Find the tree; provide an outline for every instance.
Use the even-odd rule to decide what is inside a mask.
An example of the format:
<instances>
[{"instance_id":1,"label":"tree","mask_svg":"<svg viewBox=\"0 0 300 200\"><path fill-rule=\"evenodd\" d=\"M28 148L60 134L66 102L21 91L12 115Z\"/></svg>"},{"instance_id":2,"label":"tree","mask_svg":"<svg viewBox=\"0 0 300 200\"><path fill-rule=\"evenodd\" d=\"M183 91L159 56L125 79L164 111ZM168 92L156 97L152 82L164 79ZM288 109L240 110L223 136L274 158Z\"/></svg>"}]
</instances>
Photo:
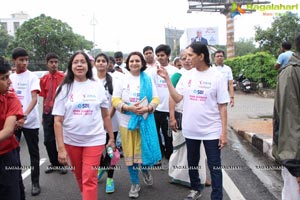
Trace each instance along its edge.
<instances>
[{"instance_id":1,"label":"tree","mask_svg":"<svg viewBox=\"0 0 300 200\"><path fill-rule=\"evenodd\" d=\"M243 56L248 54L257 52L257 48L255 46L253 42L254 42L253 39L240 39L239 41L235 42L235 56Z\"/></svg>"},{"instance_id":2,"label":"tree","mask_svg":"<svg viewBox=\"0 0 300 200\"><path fill-rule=\"evenodd\" d=\"M264 30L260 27L255 27L255 41L259 43L259 47L260 47L262 51L266 51L271 53L272 55L276 57L283 41L288 41L292 43L293 44L294 39L296 35L300 29L300 19L298 15L290 12L288 12L281 15L275 17L273 23L272 21L271 27Z\"/></svg>"},{"instance_id":3,"label":"tree","mask_svg":"<svg viewBox=\"0 0 300 200\"><path fill-rule=\"evenodd\" d=\"M28 69L35 70L46 70L45 61L45 57L47 53L52 52L56 53L60 59L60 65L61 69L64 69L69 58L72 53L77 50L88 50L92 49L93 45L92 41L87 41L84 37L77 34L73 32L71 27L67 24L59 20L46 16L43 14L38 17L31 19L23 24L17 30L15 39L13 43L10 48L12 49L15 47L20 46L26 48L29 52L31 61Z\"/></svg>"},{"instance_id":4,"label":"tree","mask_svg":"<svg viewBox=\"0 0 300 200\"><path fill-rule=\"evenodd\" d=\"M6 53L7 48L9 44L13 41L13 37L8 34L6 29L4 29L0 24L0 55L5 55Z\"/></svg>"}]
</instances>

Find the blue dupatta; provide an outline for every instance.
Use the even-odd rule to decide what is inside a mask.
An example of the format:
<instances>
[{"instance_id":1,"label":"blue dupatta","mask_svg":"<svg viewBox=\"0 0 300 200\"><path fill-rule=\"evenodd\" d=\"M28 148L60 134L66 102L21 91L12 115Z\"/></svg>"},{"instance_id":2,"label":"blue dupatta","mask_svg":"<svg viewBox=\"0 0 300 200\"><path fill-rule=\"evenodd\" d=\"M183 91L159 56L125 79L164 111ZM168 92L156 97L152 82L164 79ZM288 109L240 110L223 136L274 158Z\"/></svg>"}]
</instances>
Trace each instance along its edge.
<instances>
[{"instance_id":1,"label":"blue dupatta","mask_svg":"<svg viewBox=\"0 0 300 200\"><path fill-rule=\"evenodd\" d=\"M142 115L136 115L135 113L129 112L131 116L130 120L128 124L128 128L129 130L133 130L137 129L138 125L140 127L141 143L141 152L143 164L144 165L152 166L162 159L156 127L155 121L153 113L149 113L147 118L145 120ZM140 75L140 100L144 98L146 95L148 102L151 102L152 98L153 98L152 93L152 83L151 79L145 72L141 72Z\"/></svg>"}]
</instances>

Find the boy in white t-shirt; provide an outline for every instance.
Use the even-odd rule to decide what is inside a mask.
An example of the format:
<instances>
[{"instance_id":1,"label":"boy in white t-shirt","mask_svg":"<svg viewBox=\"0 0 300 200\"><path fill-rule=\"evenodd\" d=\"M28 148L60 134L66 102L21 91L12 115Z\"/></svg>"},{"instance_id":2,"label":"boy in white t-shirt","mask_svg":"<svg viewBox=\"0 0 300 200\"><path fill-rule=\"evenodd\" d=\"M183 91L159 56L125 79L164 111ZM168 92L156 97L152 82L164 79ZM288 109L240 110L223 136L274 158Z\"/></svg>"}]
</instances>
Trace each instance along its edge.
<instances>
[{"instance_id":1,"label":"boy in white t-shirt","mask_svg":"<svg viewBox=\"0 0 300 200\"><path fill-rule=\"evenodd\" d=\"M32 187L31 194L34 196L38 195L41 191L39 183L40 169L39 164L40 158L38 142L39 142L39 129L40 125L38 105L38 94L40 90L39 80L36 75L27 69L29 62L29 57L27 52L24 48L18 47L13 50L12 55L13 62L16 67L16 73L11 74L10 78L12 82L12 87L21 102L24 114L24 118L17 121L17 123L22 124L24 123L23 127L15 131L15 134L19 142L20 141L22 132L23 133L27 144L30 156L31 168L32 166L31 175Z\"/></svg>"},{"instance_id":2,"label":"boy in white t-shirt","mask_svg":"<svg viewBox=\"0 0 300 200\"><path fill-rule=\"evenodd\" d=\"M159 76L158 76L156 72L157 68L153 68L147 72L151 77L156 87L160 102L156 109L154 113L156 126L161 150L161 154L167 159L169 159L173 151L172 136L169 131L169 92L165 80ZM159 62L161 67L163 67L167 70L170 77L179 70L177 68L169 64L169 58L171 54L171 49L169 45L161 44L155 49L155 53L157 57L158 62ZM162 133L163 138L162 138L160 133ZM164 145L162 144L164 140Z\"/></svg>"}]
</instances>

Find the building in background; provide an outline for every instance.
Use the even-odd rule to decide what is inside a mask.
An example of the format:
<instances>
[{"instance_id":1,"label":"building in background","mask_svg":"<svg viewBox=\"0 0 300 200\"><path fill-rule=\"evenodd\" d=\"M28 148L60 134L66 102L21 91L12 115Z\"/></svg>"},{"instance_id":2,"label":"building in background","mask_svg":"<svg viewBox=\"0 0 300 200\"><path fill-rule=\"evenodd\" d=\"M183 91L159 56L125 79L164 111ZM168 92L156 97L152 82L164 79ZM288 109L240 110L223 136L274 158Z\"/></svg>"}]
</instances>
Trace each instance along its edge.
<instances>
[{"instance_id":1,"label":"building in background","mask_svg":"<svg viewBox=\"0 0 300 200\"><path fill-rule=\"evenodd\" d=\"M6 29L9 35L14 36L16 31L23 23L29 19L29 15L21 11L22 12L11 14L11 18L0 18L0 25L5 29Z\"/></svg>"},{"instance_id":2,"label":"building in background","mask_svg":"<svg viewBox=\"0 0 300 200\"><path fill-rule=\"evenodd\" d=\"M179 30L175 28L165 28L165 44L169 45L171 48L171 59L175 58L175 57L179 56L180 52L180 39L184 32L184 30Z\"/></svg>"}]
</instances>

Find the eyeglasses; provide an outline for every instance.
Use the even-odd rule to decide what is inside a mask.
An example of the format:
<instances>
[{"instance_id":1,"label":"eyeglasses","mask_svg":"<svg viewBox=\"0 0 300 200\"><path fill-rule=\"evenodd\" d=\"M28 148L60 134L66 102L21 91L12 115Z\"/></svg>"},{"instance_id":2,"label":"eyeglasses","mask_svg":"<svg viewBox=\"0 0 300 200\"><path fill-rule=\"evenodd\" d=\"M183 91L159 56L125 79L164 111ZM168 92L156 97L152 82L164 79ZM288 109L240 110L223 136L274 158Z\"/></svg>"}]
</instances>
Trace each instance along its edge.
<instances>
[{"instance_id":1,"label":"eyeglasses","mask_svg":"<svg viewBox=\"0 0 300 200\"><path fill-rule=\"evenodd\" d=\"M87 64L87 62L83 60L82 61L76 60L77 61L73 61L72 64L74 65L83 64L81 65Z\"/></svg>"}]
</instances>

